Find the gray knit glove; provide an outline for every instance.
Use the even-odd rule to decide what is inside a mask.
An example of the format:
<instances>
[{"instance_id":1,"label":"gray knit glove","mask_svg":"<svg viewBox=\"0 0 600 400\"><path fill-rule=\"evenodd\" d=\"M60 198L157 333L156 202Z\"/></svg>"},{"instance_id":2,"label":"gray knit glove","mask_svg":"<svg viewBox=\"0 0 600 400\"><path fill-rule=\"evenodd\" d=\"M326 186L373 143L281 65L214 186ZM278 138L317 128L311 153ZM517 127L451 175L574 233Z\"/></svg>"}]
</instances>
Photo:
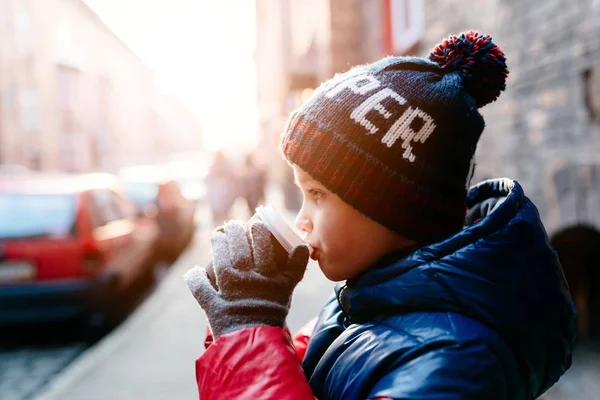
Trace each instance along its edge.
<instances>
[{"instance_id":1,"label":"gray knit glove","mask_svg":"<svg viewBox=\"0 0 600 400\"><path fill-rule=\"evenodd\" d=\"M183 276L194 296L206 314L215 340L223 334L251 326L266 325L283 327L289 310L289 305L294 288L303 277L308 261L309 251L306 245L298 246L292 250L284 265L276 265L275 260L274 244L271 233L262 222L257 221L252 224L247 232L244 223L237 221L230 221L223 227L216 230L211 237L215 281L211 282L205 267L194 267Z\"/></svg>"}]
</instances>

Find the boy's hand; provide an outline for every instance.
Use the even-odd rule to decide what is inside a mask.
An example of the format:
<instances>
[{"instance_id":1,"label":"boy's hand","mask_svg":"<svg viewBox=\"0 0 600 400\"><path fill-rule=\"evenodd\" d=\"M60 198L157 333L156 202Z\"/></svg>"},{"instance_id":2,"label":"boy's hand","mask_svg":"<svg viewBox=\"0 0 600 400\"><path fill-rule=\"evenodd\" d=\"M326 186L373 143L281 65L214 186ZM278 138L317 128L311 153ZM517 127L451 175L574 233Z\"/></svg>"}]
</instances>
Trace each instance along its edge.
<instances>
[{"instance_id":1,"label":"boy's hand","mask_svg":"<svg viewBox=\"0 0 600 400\"><path fill-rule=\"evenodd\" d=\"M193 267L184 277L194 296L206 314L215 339L221 335L251 326L266 325L283 327L289 310L289 305L294 288L303 276L308 262L309 252L308 247L304 245L294 248L288 258L286 265L276 265L274 258L274 250L270 232L262 222L254 222L247 233L244 223L237 221L230 221L224 226L215 231L211 237L214 273L216 282L209 279L206 269L202 267Z\"/></svg>"}]
</instances>

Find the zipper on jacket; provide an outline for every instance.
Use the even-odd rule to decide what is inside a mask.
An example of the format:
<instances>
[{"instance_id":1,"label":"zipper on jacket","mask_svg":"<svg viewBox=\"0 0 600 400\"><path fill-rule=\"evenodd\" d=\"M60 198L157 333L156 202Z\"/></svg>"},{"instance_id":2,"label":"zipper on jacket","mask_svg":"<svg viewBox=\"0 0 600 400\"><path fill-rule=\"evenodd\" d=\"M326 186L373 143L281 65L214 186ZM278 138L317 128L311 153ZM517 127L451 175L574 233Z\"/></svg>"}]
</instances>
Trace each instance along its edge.
<instances>
[{"instance_id":1,"label":"zipper on jacket","mask_svg":"<svg viewBox=\"0 0 600 400\"><path fill-rule=\"evenodd\" d=\"M347 283L344 283L342 287L340 289L337 295L337 300L340 307L343 313L344 317L344 323L345 327L348 327L351 323L350 317L349 314L344 307L342 300L342 296L347 287Z\"/></svg>"}]
</instances>

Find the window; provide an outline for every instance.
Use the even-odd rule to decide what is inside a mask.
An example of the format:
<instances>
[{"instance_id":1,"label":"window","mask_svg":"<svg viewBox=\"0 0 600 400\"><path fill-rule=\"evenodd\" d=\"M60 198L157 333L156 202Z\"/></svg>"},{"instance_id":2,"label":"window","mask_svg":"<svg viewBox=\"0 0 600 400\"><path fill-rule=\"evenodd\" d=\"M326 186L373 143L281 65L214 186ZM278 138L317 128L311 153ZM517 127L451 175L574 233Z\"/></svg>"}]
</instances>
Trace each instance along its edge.
<instances>
[{"instance_id":1,"label":"window","mask_svg":"<svg viewBox=\"0 0 600 400\"><path fill-rule=\"evenodd\" d=\"M120 219L127 219L132 220L136 218L136 208L134 204L120 194L113 191L111 191L112 200L115 207L116 212Z\"/></svg>"},{"instance_id":2,"label":"window","mask_svg":"<svg viewBox=\"0 0 600 400\"><path fill-rule=\"evenodd\" d=\"M0 0L0 29L8 27L10 20L11 11L11 7L10 0Z\"/></svg>"},{"instance_id":3,"label":"window","mask_svg":"<svg viewBox=\"0 0 600 400\"><path fill-rule=\"evenodd\" d=\"M424 0L382 0L383 4L384 49L388 54L402 55L413 51L423 36L425 19L424 10Z\"/></svg>"},{"instance_id":4,"label":"window","mask_svg":"<svg viewBox=\"0 0 600 400\"><path fill-rule=\"evenodd\" d=\"M113 198L111 190L106 189L101 190L95 190L90 192L91 196L91 208L90 208L93 224L95 228L101 227L123 218L123 217Z\"/></svg>"},{"instance_id":5,"label":"window","mask_svg":"<svg viewBox=\"0 0 600 400\"><path fill-rule=\"evenodd\" d=\"M27 54L31 53L32 49L31 36L31 20L29 14L25 9L21 8L16 12L14 25L15 31L16 46L18 51L22 54Z\"/></svg>"},{"instance_id":6,"label":"window","mask_svg":"<svg viewBox=\"0 0 600 400\"><path fill-rule=\"evenodd\" d=\"M56 103L58 104L62 134L60 139L61 143L61 151L62 155L61 159L63 169L69 172L75 172L78 168L78 154L82 155L81 144L81 138L78 134L78 127L76 118L77 104L77 92L79 72L77 69L62 64L58 66L57 75L57 99Z\"/></svg>"},{"instance_id":7,"label":"window","mask_svg":"<svg viewBox=\"0 0 600 400\"><path fill-rule=\"evenodd\" d=\"M91 211L92 221L95 228L101 227L115 221L126 219L134 219L136 212L135 207L128 201L120 195L110 189L92 190L91 193Z\"/></svg>"},{"instance_id":8,"label":"window","mask_svg":"<svg viewBox=\"0 0 600 400\"><path fill-rule=\"evenodd\" d=\"M60 139L60 150L61 158L60 162L63 170L67 172L75 172L77 164L76 154L75 135L64 131Z\"/></svg>"},{"instance_id":9,"label":"window","mask_svg":"<svg viewBox=\"0 0 600 400\"><path fill-rule=\"evenodd\" d=\"M7 112L12 111L15 103L15 84L9 84L2 89L1 99L1 106L3 111Z\"/></svg>"},{"instance_id":10,"label":"window","mask_svg":"<svg viewBox=\"0 0 600 400\"><path fill-rule=\"evenodd\" d=\"M58 90L59 104L62 110L72 111L75 109L75 105L77 101L77 85L79 73L77 69L64 65L60 65L58 71Z\"/></svg>"},{"instance_id":11,"label":"window","mask_svg":"<svg viewBox=\"0 0 600 400\"><path fill-rule=\"evenodd\" d=\"M55 46L56 61L60 64L80 68L84 61L84 55L77 46L76 39L76 32L73 26L73 22L68 19L64 19L57 24L58 28L56 32Z\"/></svg>"},{"instance_id":12,"label":"window","mask_svg":"<svg viewBox=\"0 0 600 400\"><path fill-rule=\"evenodd\" d=\"M143 209L154 204L158 193L158 184L155 182L150 180L146 181L142 180L136 181L125 181L125 193L128 199L133 202L138 209Z\"/></svg>"},{"instance_id":13,"label":"window","mask_svg":"<svg viewBox=\"0 0 600 400\"><path fill-rule=\"evenodd\" d=\"M71 195L64 195L9 193L1 193L0 198L0 220L4 222L0 226L0 239L33 238L62 238L74 235L76 228L76 218L78 206L75 196Z\"/></svg>"},{"instance_id":14,"label":"window","mask_svg":"<svg viewBox=\"0 0 600 400\"><path fill-rule=\"evenodd\" d=\"M39 126L39 104L38 100L37 93L34 89L26 89L21 92L20 100L21 112L21 122L23 130L27 132L33 132L38 130Z\"/></svg>"}]
</instances>

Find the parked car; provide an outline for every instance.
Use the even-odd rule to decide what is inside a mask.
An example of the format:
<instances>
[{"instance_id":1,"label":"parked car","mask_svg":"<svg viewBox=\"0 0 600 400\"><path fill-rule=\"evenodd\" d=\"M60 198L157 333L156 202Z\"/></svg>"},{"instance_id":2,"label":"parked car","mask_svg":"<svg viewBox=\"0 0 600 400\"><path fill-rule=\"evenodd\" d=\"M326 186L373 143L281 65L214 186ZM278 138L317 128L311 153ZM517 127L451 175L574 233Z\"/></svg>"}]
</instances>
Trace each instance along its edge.
<instances>
[{"instance_id":1,"label":"parked car","mask_svg":"<svg viewBox=\"0 0 600 400\"><path fill-rule=\"evenodd\" d=\"M178 184L174 180L162 181L164 175L154 165L121 171L120 176L122 180L125 194L136 206L138 214L156 214L159 228L159 235L155 249L155 260L173 263L191 242L194 236L196 229L195 219L196 203L184 197Z\"/></svg>"},{"instance_id":2,"label":"parked car","mask_svg":"<svg viewBox=\"0 0 600 400\"><path fill-rule=\"evenodd\" d=\"M154 274L153 248L158 236L157 223L149 218L136 218L135 207L120 193L117 178L108 174L64 177L34 176L17 179L3 179L0 183L0 293L0 325L62 320L91 315L110 317L119 313L118 306L131 298L140 287L152 281Z\"/></svg>"}]
</instances>

